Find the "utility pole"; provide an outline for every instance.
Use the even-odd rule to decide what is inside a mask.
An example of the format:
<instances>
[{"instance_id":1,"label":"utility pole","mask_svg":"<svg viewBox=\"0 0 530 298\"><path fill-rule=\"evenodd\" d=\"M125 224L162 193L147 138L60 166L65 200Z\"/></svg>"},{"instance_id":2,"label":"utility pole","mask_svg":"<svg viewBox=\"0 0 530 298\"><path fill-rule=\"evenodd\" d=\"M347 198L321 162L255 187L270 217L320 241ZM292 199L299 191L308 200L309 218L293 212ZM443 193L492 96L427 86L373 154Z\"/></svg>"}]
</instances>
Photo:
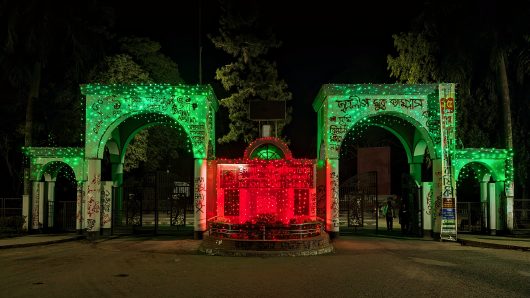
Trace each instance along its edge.
<instances>
[{"instance_id":1,"label":"utility pole","mask_svg":"<svg viewBox=\"0 0 530 298\"><path fill-rule=\"evenodd\" d=\"M199 20L198 29L198 35L199 55L199 84L202 84L202 0L199 0L199 7L198 12L199 10L198 22Z\"/></svg>"}]
</instances>

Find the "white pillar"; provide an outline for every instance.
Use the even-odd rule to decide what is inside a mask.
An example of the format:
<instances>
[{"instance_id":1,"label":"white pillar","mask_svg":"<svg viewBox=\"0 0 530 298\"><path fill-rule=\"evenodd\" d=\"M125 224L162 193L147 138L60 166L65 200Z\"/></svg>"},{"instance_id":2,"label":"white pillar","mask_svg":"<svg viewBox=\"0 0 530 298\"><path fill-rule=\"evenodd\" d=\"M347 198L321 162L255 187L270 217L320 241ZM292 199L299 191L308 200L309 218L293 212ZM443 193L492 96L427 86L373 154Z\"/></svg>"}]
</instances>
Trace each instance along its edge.
<instances>
[{"instance_id":1,"label":"white pillar","mask_svg":"<svg viewBox=\"0 0 530 298\"><path fill-rule=\"evenodd\" d=\"M100 232L100 217L101 195L101 159L88 159L88 169L87 182L85 185L85 189L86 203L83 207L84 211L83 214L84 215L86 231L89 239L94 240Z\"/></svg>"},{"instance_id":2,"label":"white pillar","mask_svg":"<svg viewBox=\"0 0 530 298\"><path fill-rule=\"evenodd\" d=\"M480 183L480 200L481 204L486 203L487 205L488 201L488 182L482 181ZM489 219L487 214L482 215L485 217L483 219L486 223L486 228L490 228L490 224ZM485 209L489 209L489 205L488 207ZM482 209L482 204L481 206L481 211ZM490 214L490 212L487 213Z\"/></svg>"},{"instance_id":3,"label":"white pillar","mask_svg":"<svg viewBox=\"0 0 530 298\"><path fill-rule=\"evenodd\" d=\"M433 233L439 234L441 231L442 193L443 192L442 177L442 168L441 159L432 159L433 169L433 177L432 194L433 198L432 213L431 212L433 226L432 227Z\"/></svg>"},{"instance_id":4,"label":"white pillar","mask_svg":"<svg viewBox=\"0 0 530 298\"><path fill-rule=\"evenodd\" d=\"M422 205L423 213L423 225L424 235L429 235L432 230L432 218L433 204L434 202L433 197L432 182L422 182L422 201L423 207Z\"/></svg>"},{"instance_id":5,"label":"white pillar","mask_svg":"<svg viewBox=\"0 0 530 298\"><path fill-rule=\"evenodd\" d=\"M106 235L110 235L110 231L112 224L111 220L112 218L112 191L113 181L102 181L101 192L101 217L100 219L101 223L101 227Z\"/></svg>"},{"instance_id":6,"label":"white pillar","mask_svg":"<svg viewBox=\"0 0 530 298\"><path fill-rule=\"evenodd\" d=\"M41 208L43 205L42 201L44 196L44 182L33 182L32 189L31 212L31 229L38 230L42 225L42 212Z\"/></svg>"},{"instance_id":7,"label":"white pillar","mask_svg":"<svg viewBox=\"0 0 530 298\"><path fill-rule=\"evenodd\" d=\"M83 206L84 206L83 202L85 198L84 199L83 192L83 182L78 180L77 185L76 206L76 229L80 234L84 228L86 228L83 224L83 218L84 220L83 213Z\"/></svg>"},{"instance_id":8,"label":"white pillar","mask_svg":"<svg viewBox=\"0 0 530 298\"><path fill-rule=\"evenodd\" d=\"M48 228L53 228L53 225L55 216L55 212L54 207L55 207L54 203L55 199L55 181L48 181L46 182L48 187L47 192L47 201L48 207L47 205L48 212L49 213L44 216L47 216L47 222Z\"/></svg>"},{"instance_id":9,"label":"white pillar","mask_svg":"<svg viewBox=\"0 0 530 298\"><path fill-rule=\"evenodd\" d=\"M326 229L330 234L331 237L338 236L339 230L339 167L339 163L338 159L327 159L326 168L326 210Z\"/></svg>"},{"instance_id":10,"label":"white pillar","mask_svg":"<svg viewBox=\"0 0 530 298\"><path fill-rule=\"evenodd\" d=\"M202 234L207 230L206 223L206 195L207 167L207 159L195 159L194 166L194 231L196 239L202 239Z\"/></svg>"},{"instance_id":11,"label":"white pillar","mask_svg":"<svg viewBox=\"0 0 530 298\"><path fill-rule=\"evenodd\" d=\"M507 229L510 233L513 232L514 226L514 182L506 181L504 186L505 190L506 200L506 219Z\"/></svg>"},{"instance_id":12,"label":"white pillar","mask_svg":"<svg viewBox=\"0 0 530 298\"><path fill-rule=\"evenodd\" d=\"M26 232L29 230L29 223L31 219L30 216L30 205L31 201L30 199L30 195L23 195L22 198L22 215L24 219L24 222L22 228L23 231Z\"/></svg>"},{"instance_id":13,"label":"white pillar","mask_svg":"<svg viewBox=\"0 0 530 298\"><path fill-rule=\"evenodd\" d=\"M497 224L497 209L496 211L497 206L496 193L495 183L488 183L488 188L489 210L489 214L490 232L493 236L494 235L496 234Z\"/></svg>"}]
</instances>

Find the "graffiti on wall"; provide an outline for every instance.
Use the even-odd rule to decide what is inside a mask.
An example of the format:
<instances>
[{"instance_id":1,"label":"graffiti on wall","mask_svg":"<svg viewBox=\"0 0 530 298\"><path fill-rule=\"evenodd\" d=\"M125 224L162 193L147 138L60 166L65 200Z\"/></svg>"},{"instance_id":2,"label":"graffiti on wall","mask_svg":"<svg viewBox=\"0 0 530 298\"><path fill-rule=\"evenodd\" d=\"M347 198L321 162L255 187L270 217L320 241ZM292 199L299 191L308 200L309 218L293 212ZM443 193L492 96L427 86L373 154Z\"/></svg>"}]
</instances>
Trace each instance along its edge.
<instances>
[{"instance_id":1,"label":"graffiti on wall","mask_svg":"<svg viewBox=\"0 0 530 298\"><path fill-rule=\"evenodd\" d=\"M82 226L82 201L84 197L83 193L82 184L80 183L79 182L77 186L76 205L76 220L78 228L81 228Z\"/></svg>"},{"instance_id":2,"label":"graffiti on wall","mask_svg":"<svg viewBox=\"0 0 530 298\"><path fill-rule=\"evenodd\" d=\"M100 208L100 203L96 199L96 195L100 190L100 175L95 175L88 185L86 195L86 199L87 207L86 205L87 213L87 230L92 232L95 228L95 217L99 216Z\"/></svg>"},{"instance_id":3,"label":"graffiti on wall","mask_svg":"<svg viewBox=\"0 0 530 298\"><path fill-rule=\"evenodd\" d=\"M316 189L316 213L317 217L324 219L326 218L326 192L325 185L318 185Z\"/></svg>"},{"instance_id":4,"label":"graffiti on wall","mask_svg":"<svg viewBox=\"0 0 530 298\"><path fill-rule=\"evenodd\" d=\"M370 114L385 111L397 112L408 115L416 119L426 126L429 114L426 98L415 98L405 95L364 95L358 94L356 95L351 95L345 99L338 99L332 104L330 114L334 115L328 118L326 133L327 133L328 148L335 153L340 153L340 145L347 132L354 124Z\"/></svg>"},{"instance_id":5,"label":"graffiti on wall","mask_svg":"<svg viewBox=\"0 0 530 298\"><path fill-rule=\"evenodd\" d=\"M39 227L39 209L40 193L38 185L34 191L34 194L32 210L32 228L34 229L38 229Z\"/></svg>"},{"instance_id":6,"label":"graffiti on wall","mask_svg":"<svg viewBox=\"0 0 530 298\"><path fill-rule=\"evenodd\" d=\"M331 190L331 216L333 224L333 228L337 228L338 230L339 224L339 178L336 172L331 172Z\"/></svg>"},{"instance_id":7,"label":"graffiti on wall","mask_svg":"<svg viewBox=\"0 0 530 298\"><path fill-rule=\"evenodd\" d=\"M348 99L344 100L336 100L338 109L344 113L348 111L363 108L368 108L372 107L376 111L383 110L387 110L387 103L389 108L396 108L413 110L414 109L422 109L424 106L425 99L413 98L370 98L366 97L357 95L351 95Z\"/></svg>"},{"instance_id":8,"label":"graffiti on wall","mask_svg":"<svg viewBox=\"0 0 530 298\"><path fill-rule=\"evenodd\" d=\"M432 197L433 193L432 188L430 188L428 193L426 197L426 215L430 215L433 214L432 209Z\"/></svg>"},{"instance_id":9,"label":"graffiti on wall","mask_svg":"<svg viewBox=\"0 0 530 298\"><path fill-rule=\"evenodd\" d=\"M204 177L196 177L194 181L194 187L195 191L194 196L195 212L198 213L202 213L206 212L202 209L205 207L205 192L206 190Z\"/></svg>"},{"instance_id":10,"label":"graffiti on wall","mask_svg":"<svg viewBox=\"0 0 530 298\"><path fill-rule=\"evenodd\" d=\"M99 143L102 136L110 125L123 116L132 113L160 113L168 116L182 125L196 154L205 155L207 136L206 130L211 131L215 126L207 122L213 121L213 117L208 117L210 105L206 104L208 99L195 89L187 89L187 87L161 86L151 86L147 88L143 86L130 86L126 96L122 90L114 90L111 86L106 94L100 90L93 93L92 89L96 89L95 86L88 85L83 87L89 96L87 96L87 117L86 138L88 142ZM108 88L99 86L96 88ZM89 146L97 148L99 146ZM116 94L107 95L115 92Z\"/></svg>"},{"instance_id":11,"label":"graffiti on wall","mask_svg":"<svg viewBox=\"0 0 530 298\"><path fill-rule=\"evenodd\" d=\"M111 192L107 189L103 189L101 192L102 211L101 216L101 225L109 224L111 221Z\"/></svg>"}]
</instances>

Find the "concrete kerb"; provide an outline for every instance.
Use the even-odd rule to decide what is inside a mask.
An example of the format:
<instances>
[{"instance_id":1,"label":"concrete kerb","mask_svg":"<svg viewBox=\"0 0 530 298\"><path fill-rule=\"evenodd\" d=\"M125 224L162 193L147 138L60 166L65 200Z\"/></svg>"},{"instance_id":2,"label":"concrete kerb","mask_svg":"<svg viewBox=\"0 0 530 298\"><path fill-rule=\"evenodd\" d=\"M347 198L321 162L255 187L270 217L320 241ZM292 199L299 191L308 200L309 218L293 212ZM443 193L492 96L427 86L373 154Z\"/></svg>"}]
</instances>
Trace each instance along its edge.
<instances>
[{"instance_id":1,"label":"concrete kerb","mask_svg":"<svg viewBox=\"0 0 530 298\"><path fill-rule=\"evenodd\" d=\"M83 235L77 235L70 237L66 238L49 240L43 241L39 241L23 243L4 244L0 244L0 249L18 248L36 246L47 245L66 242L73 241L81 240L87 238Z\"/></svg>"},{"instance_id":2,"label":"concrete kerb","mask_svg":"<svg viewBox=\"0 0 530 298\"><path fill-rule=\"evenodd\" d=\"M513 245L496 243L486 242L476 241L472 240L458 239L458 242L463 246L469 246L486 248L503 249L519 250L524 251L530 251L530 247L526 247Z\"/></svg>"}]
</instances>

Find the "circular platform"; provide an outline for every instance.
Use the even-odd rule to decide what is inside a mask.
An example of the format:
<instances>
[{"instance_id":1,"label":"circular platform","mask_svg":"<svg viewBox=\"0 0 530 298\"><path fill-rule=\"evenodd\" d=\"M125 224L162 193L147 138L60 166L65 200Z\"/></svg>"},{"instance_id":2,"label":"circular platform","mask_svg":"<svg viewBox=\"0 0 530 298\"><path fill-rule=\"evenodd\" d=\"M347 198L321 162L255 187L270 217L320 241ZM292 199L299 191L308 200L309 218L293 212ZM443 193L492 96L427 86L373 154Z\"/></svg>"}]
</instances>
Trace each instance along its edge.
<instances>
[{"instance_id":1,"label":"circular platform","mask_svg":"<svg viewBox=\"0 0 530 298\"><path fill-rule=\"evenodd\" d=\"M210 236L205 236L200 246L199 250L207 255L218 256L305 256L326 254L335 251L330 241L327 233L322 233L321 235L300 239L274 240L255 240L235 239L221 238Z\"/></svg>"}]
</instances>

